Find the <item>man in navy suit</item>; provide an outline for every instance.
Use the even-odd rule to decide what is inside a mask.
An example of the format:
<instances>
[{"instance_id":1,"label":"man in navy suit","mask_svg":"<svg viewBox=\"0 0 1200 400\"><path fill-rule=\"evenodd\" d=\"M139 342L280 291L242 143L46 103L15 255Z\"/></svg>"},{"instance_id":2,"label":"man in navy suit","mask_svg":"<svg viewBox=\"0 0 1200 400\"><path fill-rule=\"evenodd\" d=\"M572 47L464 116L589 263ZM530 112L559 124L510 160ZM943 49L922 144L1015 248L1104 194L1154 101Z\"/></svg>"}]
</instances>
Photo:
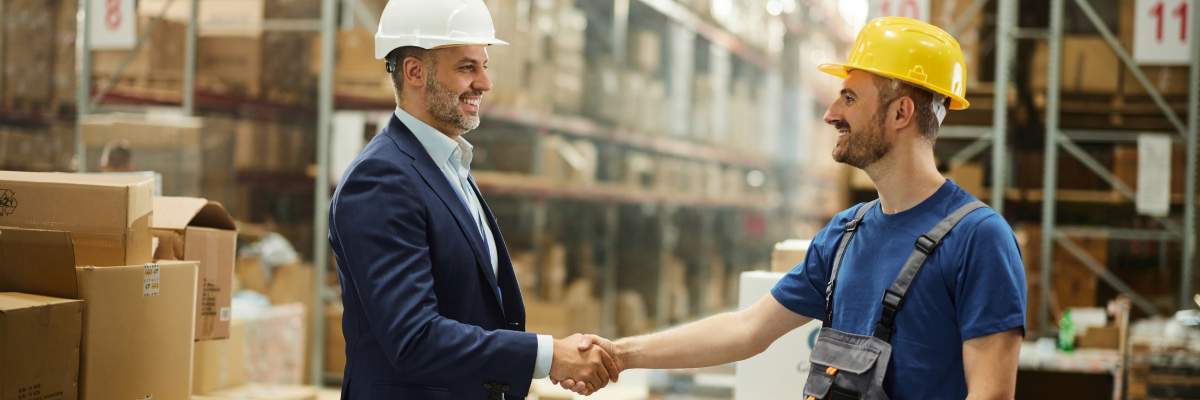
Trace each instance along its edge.
<instances>
[{"instance_id":1,"label":"man in navy suit","mask_svg":"<svg viewBox=\"0 0 1200 400\"><path fill-rule=\"evenodd\" d=\"M495 39L490 14L481 0L391 0L385 8L376 38L376 58L385 58L399 105L389 122L347 169L334 195L329 216L329 240L337 262L345 311L343 322L347 356L342 399L515 399L527 396L533 377L587 382L587 395L617 378L616 366L602 347L578 351L579 335L555 341L551 336L526 333L522 297L500 230L471 176L472 145L461 136L479 125L479 103L492 86L486 71L488 45L508 44Z\"/></svg>"}]
</instances>

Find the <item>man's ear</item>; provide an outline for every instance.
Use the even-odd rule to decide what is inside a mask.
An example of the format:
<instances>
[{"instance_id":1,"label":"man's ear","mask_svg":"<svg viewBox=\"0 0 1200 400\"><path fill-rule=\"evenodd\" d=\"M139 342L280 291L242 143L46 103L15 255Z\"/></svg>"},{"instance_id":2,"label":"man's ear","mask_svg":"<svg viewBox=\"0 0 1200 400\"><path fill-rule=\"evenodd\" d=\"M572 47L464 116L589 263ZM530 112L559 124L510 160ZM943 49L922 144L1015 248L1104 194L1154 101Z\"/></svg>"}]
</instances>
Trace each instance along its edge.
<instances>
[{"instance_id":1,"label":"man's ear","mask_svg":"<svg viewBox=\"0 0 1200 400\"><path fill-rule=\"evenodd\" d=\"M423 62L415 57L406 57L402 62L401 66L402 70L401 71L404 82L413 87L423 87L426 80L426 74L430 73Z\"/></svg>"},{"instance_id":2,"label":"man's ear","mask_svg":"<svg viewBox=\"0 0 1200 400\"><path fill-rule=\"evenodd\" d=\"M915 104L910 96L900 96L893 104L894 117L890 118L888 122L894 130L898 131L903 129L913 123L915 111Z\"/></svg>"}]
</instances>

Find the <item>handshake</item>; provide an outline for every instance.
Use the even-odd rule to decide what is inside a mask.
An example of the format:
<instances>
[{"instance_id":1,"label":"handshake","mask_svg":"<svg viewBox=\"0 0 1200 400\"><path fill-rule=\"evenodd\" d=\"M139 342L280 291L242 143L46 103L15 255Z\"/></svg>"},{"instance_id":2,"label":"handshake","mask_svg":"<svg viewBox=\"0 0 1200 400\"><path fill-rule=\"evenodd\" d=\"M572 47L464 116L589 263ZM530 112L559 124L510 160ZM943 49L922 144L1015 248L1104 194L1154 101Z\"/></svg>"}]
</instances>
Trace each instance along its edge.
<instances>
[{"instance_id":1,"label":"handshake","mask_svg":"<svg viewBox=\"0 0 1200 400\"><path fill-rule=\"evenodd\" d=\"M606 386L610 381L617 382L620 371L624 369L625 362L615 348L612 342L594 335L575 334L564 339L554 341L554 357L549 375L551 382L579 394L589 395Z\"/></svg>"}]
</instances>

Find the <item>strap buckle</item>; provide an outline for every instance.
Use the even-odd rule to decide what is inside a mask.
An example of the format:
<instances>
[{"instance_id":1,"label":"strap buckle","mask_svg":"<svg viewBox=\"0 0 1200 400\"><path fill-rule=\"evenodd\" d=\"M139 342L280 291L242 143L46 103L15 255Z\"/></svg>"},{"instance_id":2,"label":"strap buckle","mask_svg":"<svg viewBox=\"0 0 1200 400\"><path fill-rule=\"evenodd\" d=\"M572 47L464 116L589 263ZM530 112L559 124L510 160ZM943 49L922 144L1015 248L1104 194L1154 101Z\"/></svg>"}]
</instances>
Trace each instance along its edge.
<instances>
[{"instance_id":1,"label":"strap buckle","mask_svg":"<svg viewBox=\"0 0 1200 400\"><path fill-rule=\"evenodd\" d=\"M880 318L876 325L874 336L888 342L891 336L895 331L895 317L901 307L904 297L900 294L893 291L890 289L886 289L881 301L882 306Z\"/></svg>"},{"instance_id":2,"label":"strap buckle","mask_svg":"<svg viewBox=\"0 0 1200 400\"><path fill-rule=\"evenodd\" d=\"M853 232L855 231L862 220L860 219L853 219L847 223L844 228L845 233L846 232Z\"/></svg>"},{"instance_id":3,"label":"strap buckle","mask_svg":"<svg viewBox=\"0 0 1200 400\"><path fill-rule=\"evenodd\" d=\"M930 255L933 251L940 243L940 241L935 240L926 234L922 234L922 235L918 237L915 243L916 249L920 251L926 255Z\"/></svg>"}]
</instances>

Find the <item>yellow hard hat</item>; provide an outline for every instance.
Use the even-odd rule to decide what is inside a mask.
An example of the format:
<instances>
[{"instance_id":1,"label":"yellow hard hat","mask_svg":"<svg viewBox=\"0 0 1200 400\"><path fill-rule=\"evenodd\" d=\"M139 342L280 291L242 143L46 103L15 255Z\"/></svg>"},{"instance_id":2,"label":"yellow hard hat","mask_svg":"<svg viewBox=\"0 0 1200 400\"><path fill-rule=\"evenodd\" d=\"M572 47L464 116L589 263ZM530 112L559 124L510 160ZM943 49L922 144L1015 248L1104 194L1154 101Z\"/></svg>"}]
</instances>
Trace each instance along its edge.
<instances>
[{"instance_id":1,"label":"yellow hard hat","mask_svg":"<svg viewBox=\"0 0 1200 400\"><path fill-rule=\"evenodd\" d=\"M965 98L966 65L960 46L952 36L936 26L910 18L900 17L883 17L872 20L858 34L846 64L823 63L817 67L821 71L844 79L852 69L859 69L875 74L900 80L922 87L950 98L950 110L965 110L969 105Z\"/></svg>"}]
</instances>

